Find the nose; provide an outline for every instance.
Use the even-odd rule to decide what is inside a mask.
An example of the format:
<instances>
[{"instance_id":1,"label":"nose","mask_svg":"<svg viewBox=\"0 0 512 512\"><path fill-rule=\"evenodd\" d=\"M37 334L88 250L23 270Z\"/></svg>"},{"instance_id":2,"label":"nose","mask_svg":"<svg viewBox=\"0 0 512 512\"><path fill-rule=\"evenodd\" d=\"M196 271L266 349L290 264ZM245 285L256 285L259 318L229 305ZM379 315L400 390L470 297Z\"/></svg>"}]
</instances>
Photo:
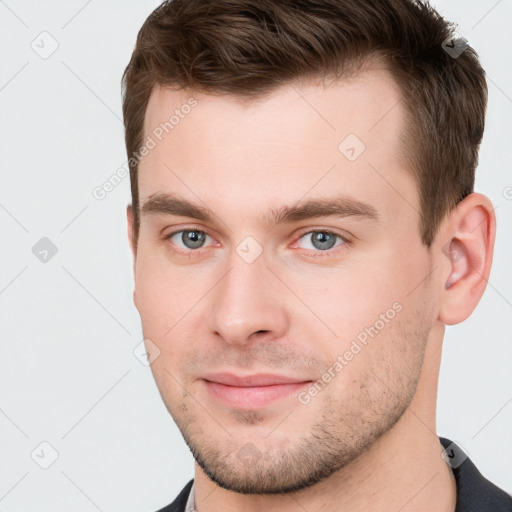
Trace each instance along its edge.
<instances>
[{"instance_id":1,"label":"nose","mask_svg":"<svg viewBox=\"0 0 512 512\"><path fill-rule=\"evenodd\" d=\"M230 270L214 289L210 299L212 304L208 321L209 329L229 344L244 345L263 339L268 341L282 337L287 331L289 323L289 316L286 306L282 285L279 281L267 267L265 259L261 255L255 262L247 263L240 258L234 253L230 263Z\"/></svg>"}]
</instances>

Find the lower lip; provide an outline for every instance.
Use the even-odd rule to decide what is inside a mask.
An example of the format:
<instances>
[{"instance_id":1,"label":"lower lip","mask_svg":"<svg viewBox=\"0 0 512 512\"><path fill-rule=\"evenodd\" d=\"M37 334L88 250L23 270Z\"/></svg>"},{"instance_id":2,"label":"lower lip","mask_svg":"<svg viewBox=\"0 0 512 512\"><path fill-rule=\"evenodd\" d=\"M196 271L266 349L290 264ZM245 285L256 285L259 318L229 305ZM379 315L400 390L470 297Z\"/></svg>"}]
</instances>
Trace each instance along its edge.
<instances>
[{"instance_id":1,"label":"lower lip","mask_svg":"<svg viewBox=\"0 0 512 512\"><path fill-rule=\"evenodd\" d=\"M310 382L304 382L264 386L246 387L241 387L231 386L209 381L204 381L208 390L212 396L228 406L243 409L249 409L261 407L288 396L294 393L298 393L301 389L310 384Z\"/></svg>"}]
</instances>

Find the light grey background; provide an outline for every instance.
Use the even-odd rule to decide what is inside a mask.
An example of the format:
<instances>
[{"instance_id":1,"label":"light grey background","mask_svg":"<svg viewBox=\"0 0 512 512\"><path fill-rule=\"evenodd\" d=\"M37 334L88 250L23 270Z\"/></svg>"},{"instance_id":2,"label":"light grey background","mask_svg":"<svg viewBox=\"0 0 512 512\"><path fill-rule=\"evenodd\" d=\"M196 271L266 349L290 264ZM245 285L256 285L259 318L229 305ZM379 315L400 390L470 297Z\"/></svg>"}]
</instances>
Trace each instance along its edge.
<instances>
[{"instance_id":1,"label":"light grey background","mask_svg":"<svg viewBox=\"0 0 512 512\"><path fill-rule=\"evenodd\" d=\"M125 208L130 199L128 177L102 200L95 199L91 191L106 181L126 160L121 112L120 78L130 56L139 27L158 2L152 1L26 1L0 0L0 103L1 113L0 134L2 262L0 266L1 355L0 440L0 511L153 511L171 501L193 474L193 460L161 400L149 370L132 353L142 339L139 317L132 303L132 263L126 236ZM447 329L439 389L438 432L460 443L486 477L512 493L512 345L511 340L512 306L512 175L512 77L511 0L435 1L442 14L458 24L460 33L475 47L488 74L490 96L486 132L480 156L476 190L488 194L496 208L498 228L494 265L487 291L473 316L467 322ZM49 238L59 251L44 264L33 254L32 247L43 237ZM47 470L39 466L50 463L53 449L59 456Z\"/></svg>"}]
</instances>

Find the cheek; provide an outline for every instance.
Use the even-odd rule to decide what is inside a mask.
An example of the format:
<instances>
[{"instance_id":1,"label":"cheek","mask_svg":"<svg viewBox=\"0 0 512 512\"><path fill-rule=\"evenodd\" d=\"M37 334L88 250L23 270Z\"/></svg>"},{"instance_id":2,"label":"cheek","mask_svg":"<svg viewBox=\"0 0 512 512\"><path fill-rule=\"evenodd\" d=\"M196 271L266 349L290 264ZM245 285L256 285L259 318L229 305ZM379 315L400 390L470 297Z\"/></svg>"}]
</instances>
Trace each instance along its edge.
<instances>
[{"instance_id":1,"label":"cheek","mask_svg":"<svg viewBox=\"0 0 512 512\"><path fill-rule=\"evenodd\" d=\"M135 276L136 302L141 318L144 329L145 335L150 333L154 336L160 338L176 325L194 306L206 292L208 288L208 280L201 270L188 266L179 267L171 264L158 251L140 250L137 261Z\"/></svg>"},{"instance_id":2,"label":"cheek","mask_svg":"<svg viewBox=\"0 0 512 512\"><path fill-rule=\"evenodd\" d=\"M299 279L290 277L288 281L299 297L304 297L304 303L314 314L303 316L301 321L306 321L310 324L315 323L321 327L320 319L324 324L326 337L330 332L332 340L339 344L349 341L364 329L373 325L390 310L389 317L394 315L393 303L403 300L403 295L393 269L381 264L377 265L361 264L360 266L354 265L348 268L324 269L320 272L304 274ZM296 309L304 307L298 304Z\"/></svg>"},{"instance_id":3,"label":"cheek","mask_svg":"<svg viewBox=\"0 0 512 512\"><path fill-rule=\"evenodd\" d=\"M368 311L364 313L370 320L362 319L363 313L358 317L359 326L354 326L353 334L344 335L335 343L336 347L331 353L331 361L341 363L331 371L336 374L330 393L335 395L337 400L344 404L368 400L367 408L369 412L391 410L410 399L420 375L428 332L431 327L427 311L418 309L416 304L411 302L405 303L394 302L390 308L382 308L377 316Z\"/></svg>"},{"instance_id":4,"label":"cheek","mask_svg":"<svg viewBox=\"0 0 512 512\"><path fill-rule=\"evenodd\" d=\"M178 383L184 381L179 373L179 364L186 350L186 345L183 341L181 336L183 328L189 318L187 313L197 300L186 284L186 280L175 271L171 273L168 266L163 265L151 257L145 258L140 254L138 258L135 276L136 292L136 302L141 320L144 339L150 340L159 349L159 355L152 363L150 368L165 404L174 411L182 399L182 389Z\"/></svg>"},{"instance_id":5,"label":"cheek","mask_svg":"<svg viewBox=\"0 0 512 512\"><path fill-rule=\"evenodd\" d=\"M300 324L299 331L309 339L323 338L319 351L323 352L323 360L333 363L341 356L344 378L340 379L344 386L352 384L357 387L369 368L390 368L402 364L406 367L416 366L415 359L419 347L413 347L414 339L423 339L425 333L405 332L408 328L424 329L419 325L429 320L427 311L418 305L426 300L424 286L421 285L411 292L428 274L428 261L419 269L418 259L404 257L390 250L380 253L380 258L364 261L360 260L342 268L317 271L304 274L298 279L288 281L314 314L294 315ZM408 346L408 337L412 343Z\"/></svg>"},{"instance_id":6,"label":"cheek","mask_svg":"<svg viewBox=\"0 0 512 512\"><path fill-rule=\"evenodd\" d=\"M172 288L168 280L157 273L155 269L148 266L147 272L143 265L139 265L135 280L137 304L143 327L145 337L154 337L161 338L166 332L165 328L173 318L169 319L169 314L176 310L176 295L171 292Z\"/></svg>"},{"instance_id":7,"label":"cheek","mask_svg":"<svg viewBox=\"0 0 512 512\"><path fill-rule=\"evenodd\" d=\"M150 366L160 388L173 390L171 394L181 396L179 386L170 375L182 382L181 362L190 350L191 340L208 339L204 331L204 313L208 292L214 286L216 275L207 269L201 269L190 266L172 266L160 255L155 256L154 251L148 250L139 254L135 273L136 301L142 324L143 336L151 340L158 348L160 355Z\"/></svg>"}]
</instances>

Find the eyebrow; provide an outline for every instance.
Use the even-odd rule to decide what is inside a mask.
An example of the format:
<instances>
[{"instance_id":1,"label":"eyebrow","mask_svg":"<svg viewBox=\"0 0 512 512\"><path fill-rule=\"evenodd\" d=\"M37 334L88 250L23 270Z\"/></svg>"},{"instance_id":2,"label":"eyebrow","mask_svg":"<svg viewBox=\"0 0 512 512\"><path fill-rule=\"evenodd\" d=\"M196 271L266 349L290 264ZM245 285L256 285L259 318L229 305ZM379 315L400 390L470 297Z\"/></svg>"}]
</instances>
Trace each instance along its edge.
<instances>
[{"instance_id":1,"label":"eyebrow","mask_svg":"<svg viewBox=\"0 0 512 512\"><path fill-rule=\"evenodd\" d=\"M347 217L353 217L375 221L379 221L379 215L373 206L345 196L317 199L299 203L291 206L284 206L278 209L272 209L261 217L264 223L270 225L296 222L313 218L326 216ZM215 216L210 208L194 203L170 193L156 193L148 198L140 208L141 215L159 214L189 217L206 222L212 222Z\"/></svg>"}]
</instances>

